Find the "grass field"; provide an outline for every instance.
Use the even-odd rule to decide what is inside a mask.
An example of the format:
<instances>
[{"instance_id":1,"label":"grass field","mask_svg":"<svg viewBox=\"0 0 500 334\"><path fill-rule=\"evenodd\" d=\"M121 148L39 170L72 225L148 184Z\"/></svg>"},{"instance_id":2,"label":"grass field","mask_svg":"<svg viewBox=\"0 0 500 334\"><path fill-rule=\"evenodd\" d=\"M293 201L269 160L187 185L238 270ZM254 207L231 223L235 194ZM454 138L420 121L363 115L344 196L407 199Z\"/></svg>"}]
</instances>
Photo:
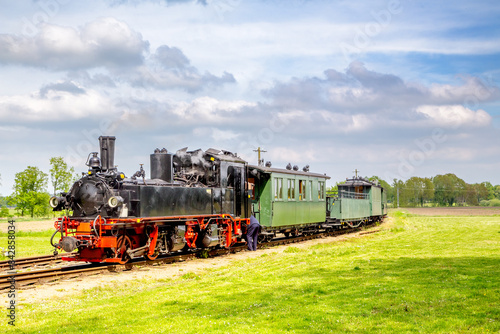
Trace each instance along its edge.
<instances>
[{"instance_id":1,"label":"grass field","mask_svg":"<svg viewBox=\"0 0 500 334\"><path fill-rule=\"evenodd\" d=\"M51 230L45 231L22 231L16 232L16 258L27 257L38 255L47 255L52 254L54 248L50 244L50 238L55 231ZM8 243L8 233L4 233L0 232L0 250L6 250ZM7 259L2 252L0 255L0 261Z\"/></svg>"},{"instance_id":2,"label":"grass field","mask_svg":"<svg viewBox=\"0 0 500 334\"><path fill-rule=\"evenodd\" d=\"M21 333L229 333L432 333L500 333L500 217L419 217L393 211L391 220L382 226L382 232L357 238L303 248L289 246L283 254L275 253L235 263L230 267L208 270L201 274L187 273L179 279L129 282L105 288L91 289L76 297L54 296L54 301L48 304L24 305L17 313L16 330ZM0 331L12 331L5 317L0 326Z\"/></svg>"}]
</instances>

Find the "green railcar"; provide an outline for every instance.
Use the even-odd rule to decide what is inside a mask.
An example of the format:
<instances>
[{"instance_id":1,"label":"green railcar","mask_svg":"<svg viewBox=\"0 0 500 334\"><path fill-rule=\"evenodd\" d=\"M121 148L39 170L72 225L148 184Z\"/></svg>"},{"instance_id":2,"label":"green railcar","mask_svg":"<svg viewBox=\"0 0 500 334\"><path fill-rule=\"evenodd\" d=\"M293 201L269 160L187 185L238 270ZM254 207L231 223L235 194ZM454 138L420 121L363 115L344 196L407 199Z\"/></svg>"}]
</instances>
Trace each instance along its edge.
<instances>
[{"instance_id":1,"label":"green railcar","mask_svg":"<svg viewBox=\"0 0 500 334\"><path fill-rule=\"evenodd\" d=\"M252 199L252 207L254 214L266 231L275 231L288 232L306 225L324 223L326 218L326 182L330 177L325 175L289 169L282 169L249 165L248 170L248 183L254 185L249 195Z\"/></svg>"},{"instance_id":2,"label":"green railcar","mask_svg":"<svg viewBox=\"0 0 500 334\"><path fill-rule=\"evenodd\" d=\"M334 197L327 197L327 223L335 225L349 225L377 221L381 220L387 213L387 197L385 189L377 184L360 177L346 180L346 183L338 185L338 195Z\"/></svg>"}]
</instances>

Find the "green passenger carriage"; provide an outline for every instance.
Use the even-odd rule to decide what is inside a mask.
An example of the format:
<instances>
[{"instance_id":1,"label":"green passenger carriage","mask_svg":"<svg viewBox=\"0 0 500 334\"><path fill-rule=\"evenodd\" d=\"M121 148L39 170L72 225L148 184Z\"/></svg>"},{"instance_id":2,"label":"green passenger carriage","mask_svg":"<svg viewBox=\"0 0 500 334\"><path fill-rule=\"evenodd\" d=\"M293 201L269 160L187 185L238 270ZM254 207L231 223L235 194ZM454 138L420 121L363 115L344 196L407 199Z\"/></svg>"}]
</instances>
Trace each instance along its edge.
<instances>
[{"instance_id":1,"label":"green passenger carriage","mask_svg":"<svg viewBox=\"0 0 500 334\"><path fill-rule=\"evenodd\" d=\"M303 172L296 169L282 169L260 166L249 165L248 183L254 185L251 194L253 212L263 227L263 231L270 237L277 232L297 234L299 230L314 230L319 228L325 223L326 215L326 180L331 178L323 174L309 173L305 167Z\"/></svg>"},{"instance_id":2,"label":"green passenger carriage","mask_svg":"<svg viewBox=\"0 0 500 334\"><path fill-rule=\"evenodd\" d=\"M328 197L327 202L327 222L337 225L348 225L352 227L358 226L364 223L370 223L376 221L380 221L387 213L387 197L385 189L376 183L372 182L360 177L349 179L343 184L338 184L338 195L335 197Z\"/></svg>"}]
</instances>

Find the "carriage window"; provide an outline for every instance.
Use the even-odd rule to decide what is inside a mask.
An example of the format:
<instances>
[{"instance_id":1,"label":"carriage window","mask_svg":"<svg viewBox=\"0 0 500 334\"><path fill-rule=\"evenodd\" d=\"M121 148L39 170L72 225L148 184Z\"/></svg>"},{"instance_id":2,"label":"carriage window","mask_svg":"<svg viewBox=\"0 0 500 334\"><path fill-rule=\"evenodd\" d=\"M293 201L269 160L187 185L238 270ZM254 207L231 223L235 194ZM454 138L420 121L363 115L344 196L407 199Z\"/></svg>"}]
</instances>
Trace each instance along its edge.
<instances>
[{"instance_id":1,"label":"carriage window","mask_svg":"<svg viewBox=\"0 0 500 334\"><path fill-rule=\"evenodd\" d=\"M313 192L312 181L309 181L309 201L312 201L312 194Z\"/></svg>"},{"instance_id":2,"label":"carriage window","mask_svg":"<svg viewBox=\"0 0 500 334\"><path fill-rule=\"evenodd\" d=\"M324 200L325 190L325 182L323 181L319 181L318 184L318 199Z\"/></svg>"},{"instance_id":3,"label":"carriage window","mask_svg":"<svg viewBox=\"0 0 500 334\"><path fill-rule=\"evenodd\" d=\"M283 200L283 179L281 178L279 178L279 193L278 195L280 200Z\"/></svg>"},{"instance_id":4,"label":"carriage window","mask_svg":"<svg viewBox=\"0 0 500 334\"><path fill-rule=\"evenodd\" d=\"M275 185L274 190L275 194L274 195L274 199L277 200L278 198L279 191L278 186L278 180L279 179L275 178Z\"/></svg>"},{"instance_id":5,"label":"carriage window","mask_svg":"<svg viewBox=\"0 0 500 334\"><path fill-rule=\"evenodd\" d=\"M275 200L282 200L283 198L283 179L281 178L275 178Z\"/></svg>"},{"instance_id":6,"label":"carriage window","mask_svg":"<svg viewBox=\"0 0 500 334\"><path fill-rule=\"evenodd\" d=\"M299 201L305 200L305 182L303 180L299 180Z\"/></svg>"},{"instance_id":7,"label":"carriage window","mask_svg":"<svg viewBox=\"0 0 500 334\"><path fill-rule=\"evenodd\" d=\"M292 201L295 200L295 180L291 179L289 179L287 180L288 184L288 199Z\"/></svg>"},{"instance_id":8,"label":"carriage window","mask_svg":"<svg viewBox=\"0 0 500 334\"><path fill-rule=\"evenodd\" d=\"M287 179L287 183L288 195L288 200L292 199L291 198L291 180L289 179Z\"/></svg>"}]
</instances>

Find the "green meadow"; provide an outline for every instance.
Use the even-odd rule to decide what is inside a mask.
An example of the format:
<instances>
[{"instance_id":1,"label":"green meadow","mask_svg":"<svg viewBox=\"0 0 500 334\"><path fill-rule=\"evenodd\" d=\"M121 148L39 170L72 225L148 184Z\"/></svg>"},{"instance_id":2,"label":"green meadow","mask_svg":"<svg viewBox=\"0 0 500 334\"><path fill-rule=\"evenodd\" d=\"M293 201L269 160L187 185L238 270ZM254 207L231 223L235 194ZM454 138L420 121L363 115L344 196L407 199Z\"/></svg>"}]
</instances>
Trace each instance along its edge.
<instances>
[{"instance_id":1,"label":"green meadow","mask_svg":"<svg viewBox=\"0 0 500 334\"><path fill-rule=\"evenodd\" d=\"M227 267L207 270L198 275L190 272L176 279L129 281L103 288L90 289L75 297L58 295L49 303L22 306L17 315L16 327L8 326L6 316L0 324L0 332L39 333L274 333L280 332L301 333L500 333L500 217L433 217L413 216L397 211L381 227L381 232L304 248L290 245L283 253L274 252L231 264Z\"/></svg>"},{"instance_id":2,"label":"green meadow","mask_svg":"<svg viewBox=\"0 0 500 334\"><path fill-rule=\"evenodd\" d=\"M37 255L51 255L54 249L50 244L50 238L54 232L53 230L48 230L46 231L17 231L15 234L16 254L16 258L29 257ZM8 238L9 234L5 232L0 232L0 250L7 250L9 238ZM0 260L8 260L3 251L0 255ZM59 233L55 239L59 241Z\"/></svg>"}]
</instances>

